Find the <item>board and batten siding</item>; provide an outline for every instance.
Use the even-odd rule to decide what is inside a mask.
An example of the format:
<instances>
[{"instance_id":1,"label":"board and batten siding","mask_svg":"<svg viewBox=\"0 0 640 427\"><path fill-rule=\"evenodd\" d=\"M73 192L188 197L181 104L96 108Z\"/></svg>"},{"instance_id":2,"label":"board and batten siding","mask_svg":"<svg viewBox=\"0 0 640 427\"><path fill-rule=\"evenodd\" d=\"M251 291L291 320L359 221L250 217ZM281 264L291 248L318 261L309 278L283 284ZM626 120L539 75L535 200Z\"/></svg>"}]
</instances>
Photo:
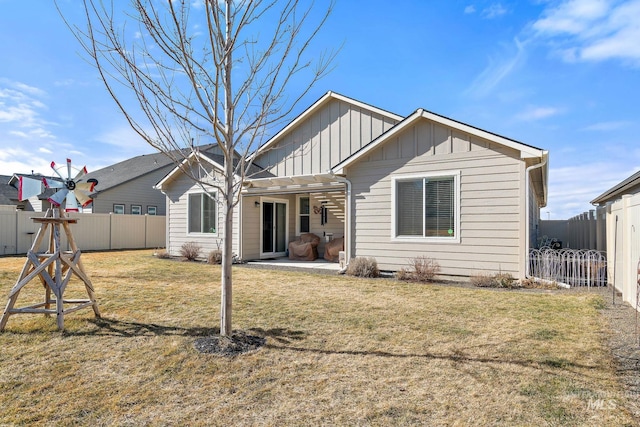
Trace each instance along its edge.
<instances>
[{"instance_id":1,"label":"board and batten siding","mask_svg":"<svg viewBox=\"0 0 640 427\"><path fill-rule=\"evenodd\" d=\"M125 205L125 214L131 214L131 205L137 205L141 206L142 214L147 214L147 206L156 206L157 210L157 215L165 215L165 197L160 190L152 188L175 166L171 164L164 167L121 184L100 192L100 182L95 189L99 191L93 202L92 213L112 213L114 204L121 204Z\"/></svg>"},{"instance_id":2,"label":"board and batten siding","mask_svg":"<svg viewBox=\"0 0 640 427\"><path fill-rule=\"evenodd\" d=\"M524 232L523 162L516 151L454 130L425 119L387 142L347 169L347 175L353 186L354 216L352 226L354 242L352 256L375 257L381 269L396 270L408 266L408 261L420 255L435 259L441 265L441 275L467 276L482 273L508 272L518 277L522 275L521 249ZM393 178L441 171L460 171L460 243L431 242L426 240L409 241L393 239L392 206Z\"/></svg>"},{"instance_id":3,"label":"board and batten siding","mask_svg":"<svg viewBox=\"0 0 640 427\"><path fill-rule=\"evenodd\" d=\"M217 233L188 233L188 200L189 194L202 193L202 189L184 174L180 174L171 184L166 192L167 200L167 208L169 212L167 224L167 252L173 256L179 256L182 245L188 242L195 242L201 246L200 258L206 258L211 251L221 249L224 233L224 201L220 199L217 205ZM239 218L237 205L233 212L233 238L232 249L235 254L239 252L238 241Z\"/></svg>"},{"instance_id":4,"label":"board and batten siding","mask_svg":"<svg viewBox=\"0 0 640 427\"><path fill-rule=\"evenodd\" d=\"M333 99L304 121L282 137L282 139L257 157L255 162L277 176L293 176L325 173L333 166L345 159L395 125L397 121L341 100Z\"/></svg>"}]
</instances>

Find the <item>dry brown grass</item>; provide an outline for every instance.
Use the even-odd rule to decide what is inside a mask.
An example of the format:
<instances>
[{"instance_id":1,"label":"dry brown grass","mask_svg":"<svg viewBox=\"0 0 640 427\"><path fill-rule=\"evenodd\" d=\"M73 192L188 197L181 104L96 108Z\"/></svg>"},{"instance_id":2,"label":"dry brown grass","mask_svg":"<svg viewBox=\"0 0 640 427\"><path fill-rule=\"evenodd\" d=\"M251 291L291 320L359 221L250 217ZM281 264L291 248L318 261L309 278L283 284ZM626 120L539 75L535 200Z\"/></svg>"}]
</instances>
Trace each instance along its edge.
<instances>
[{"instance_id":1,"label":"dry brown grass","mask_svg":"<svg viewBox=\"0 0 640 427\"><path fill-rule=\"evenodd\" d=\"M219 306L219 266L157 259L148 251L83 254L84 263L96 287L104 319L94 319L91 310L78 311L65 317L66 333L57 333L54 319L36 315L14 315L0 338L0 424L59 425L422 425L629 425L634 422L626 408L627 400L616 380L609 353L603 343L604 321L597 312L599 297L590 294L551 292L504 292L432 285L428 286L383 279L367 279L241 268L234 269L234 327L267 337L267 346L258 352L231 359L197 353L193 346L194 338L217 332ZM0 258L0 295L6 295L22 267L22 258Z\"/></svg>"}]
</instances>

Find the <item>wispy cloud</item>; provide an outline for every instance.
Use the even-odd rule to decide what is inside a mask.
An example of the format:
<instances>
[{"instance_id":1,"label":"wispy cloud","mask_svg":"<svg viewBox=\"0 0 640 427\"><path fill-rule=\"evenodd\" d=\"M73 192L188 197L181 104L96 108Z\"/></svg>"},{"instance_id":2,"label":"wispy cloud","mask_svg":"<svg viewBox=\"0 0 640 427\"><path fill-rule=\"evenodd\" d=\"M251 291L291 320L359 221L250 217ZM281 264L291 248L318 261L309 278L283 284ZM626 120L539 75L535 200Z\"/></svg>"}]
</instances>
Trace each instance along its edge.
<instances>
[{"instance_id":1,"label":"wispy cloud","mask_svg":"<svg viewBox=\"0 0 640 427\"><path fill-rule=\"evenodd\" d=\"M549 209L552 219L567 219L593 208L588 202L633 174L638 169L621 170L619 163L597 162L590 163L586 162L581 164L555 168L551 167L549 171L549 191L548 206L553 207Z\"/></svg>"},{"instance_id":2,"label":"wispy cloud","mask_svg":"<svg viewBox=\"0 0 640 427\"><path fill-rule=\"evenodd\" d=\"M640 0L631 0L616 2L601 0L566 0L559 3L554 3L544 11L542 17L533 23L532 28L537 36L550 40L554 50L562 59L569 62L578 61L600 61L616 59L635 66L640 66L640 25L637 20L640 15Z\"/></svg>"},{"instance_id":3,"label":"wispy cloud","mask_svg":"<svg viewBox=\"0 0 640 427\"><path fill-rule=\"evenodd\" d=\"M542 119L557 115L563 111L560 108L552 107L530 106L520 113L516 115L516 119L523 121L533 121Z\"/></svg>"},{"instance_id":4,"label":"wispy cloud","mask_svg":"<svg viewBox=\"0 0 640 427\"><path fill-rule=\"evenodd\" d=\"M489 61L489 65L481 72L466 90L465 93L472 96L481 97L488 95L508 76L515 70L525 61L526 55L524 44L516 38L512 46L504 46L508 52L502 54L496 57L491 57Z\"/></svg>"},{"instance_id":5,"label":"wispy cloud","mask_svg":"<svg viewBox=\"0 0 640 427\"><path fill-rule=\"evenodd\" d=\"M19 82L0 78L0 135L1 143L16 137L23 139L28 138L38 140L49 140L56 139L50 128L56 124L44 118L42 114L46 112L48 108L44 101L47 95L44 90Z\"/></svg>"},{"instance_id":6,"label":"wispy cloud","mask_svg":"<svg viewBox=\"0 0 640 427\"><path fill-rule=\"evenodd\" d=\"M607 131L618 130L626 127L632 124L631 122L627 121L610 121L604 122L595 123L584 128L581 130L588 131Z\"/></svg>"},{"instance_id":7,"label":"wispy cloud","mask_svg":"<svg viewBox=\"0 0 640 427\"><path fill-rule=\"evenodd\" d=\"M493 3L482 11L481 16L486 19L493 19L504 15L509 11L500 3Z\"/></svg>"},{"instance_id":8,"label":"wispy cloud","mask_svg":"<svg viewBox=\"0 0 640 427\"><path fill-rule=\"evenodd\" d=\"M472 14L476 12L476 9L474 5L469 5L465 7L464 12L466 14Z\"/></svg>"}]
</instances>

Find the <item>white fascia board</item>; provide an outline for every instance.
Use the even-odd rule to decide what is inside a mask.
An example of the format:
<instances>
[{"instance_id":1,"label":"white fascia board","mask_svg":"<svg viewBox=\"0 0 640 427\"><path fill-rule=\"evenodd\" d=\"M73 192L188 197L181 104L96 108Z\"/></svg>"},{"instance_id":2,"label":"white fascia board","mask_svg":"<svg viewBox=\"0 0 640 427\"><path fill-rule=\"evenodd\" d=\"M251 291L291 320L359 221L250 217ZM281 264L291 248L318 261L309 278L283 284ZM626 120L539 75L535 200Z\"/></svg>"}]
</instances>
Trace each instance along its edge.
<instances>
[{"instance_id":1,"label":"white fascia board","mask_svg":"<svg viewBox=\"0 0 640 427\"><path fill-rule=\"evenodd\" d=\"M344 168L353 164L359 159L403 130L414 123L421 118L424 118L443 125L493 142L516 150L520 152L520 158L540 158L549 153L544 150L529 146L474 127L427 111L422 109L419 109L404 120L345 160L332 168L332 172L338 175L344 175Z\"/></svg>"},{"instance_id":2,"label":"white fascia board","mask_svg":"<svg viewBox=\"0 0 640 427\"><path fill-rule=\"evenodd\" d=\"M498 143L504 146L520 151L521 155L521 158L541 158L544 151L495 134L436 114L423 110L421 116L430 120L475 136L494 142Z\"/></svg>"},{"instance_id":3,"label":"white fascia board","mask_svg":"<svg viewBox=\"0 0 640 427\"><path fill-rule=\"evenodd\" d=\"M404 129L409 126L419 118L421 110L418 110L398 124L363 147L358 151L331 169L331 172L337 175L344 175L344 169L354 163L359 159L385 142L387 139L392 137Z\"/></svg>"},{"instance_id":4,"label":"white fascia board","mask_svg":"<svg viewBox=\"0 0 640 427\"><path fill-rule=\"evenodd\" d=\"M182 173L181 169L184 165L192 162L194 157L196 156L210 164L215 168L223 172L224 167L218 163L206 156L199 152L193 152L177 166L168 173L163 179L153 186L154 189L157 189L162 191L165 184L171 181L180 173Z\"/></svg>"}]
</instances>

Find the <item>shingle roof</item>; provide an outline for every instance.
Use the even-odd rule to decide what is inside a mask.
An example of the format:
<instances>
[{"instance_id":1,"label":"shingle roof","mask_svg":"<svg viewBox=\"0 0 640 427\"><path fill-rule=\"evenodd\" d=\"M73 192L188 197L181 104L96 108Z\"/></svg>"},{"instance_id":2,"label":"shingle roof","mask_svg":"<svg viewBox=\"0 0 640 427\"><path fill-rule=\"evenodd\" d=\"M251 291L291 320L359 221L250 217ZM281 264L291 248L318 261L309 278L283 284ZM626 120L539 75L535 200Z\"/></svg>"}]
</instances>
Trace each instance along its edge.
<instances>
[{"instance_id":1,"label":"shingle roof","mask_svg":"<svg viewBox=\"0 0 640 427\"><path fill-rule=\"evenodd\" d=\"M9 184L10 179L11 181L12 176L0 175L0 205L17 205L18 202L17 197L18 189Z\"/></svg>"},{"instance_id":2,"label":"shingle roof","mask_svg":"<svg viewBox=\"0 0 640 427\"><path fill-rule=\"evenodd\" d=\"M92 178L97 180L98 184L95 188L96 190L94 194L98 194L104 191L142 176L173 164L173 160L165 153L154 153L152 154L140 155L89 173L84 176L80 181L86 181ZM215 147L215 143L210 145L201 146L200 150L205 151ZM187 152L191 150L183 150Z\"/></svg>"}]
</instances>

